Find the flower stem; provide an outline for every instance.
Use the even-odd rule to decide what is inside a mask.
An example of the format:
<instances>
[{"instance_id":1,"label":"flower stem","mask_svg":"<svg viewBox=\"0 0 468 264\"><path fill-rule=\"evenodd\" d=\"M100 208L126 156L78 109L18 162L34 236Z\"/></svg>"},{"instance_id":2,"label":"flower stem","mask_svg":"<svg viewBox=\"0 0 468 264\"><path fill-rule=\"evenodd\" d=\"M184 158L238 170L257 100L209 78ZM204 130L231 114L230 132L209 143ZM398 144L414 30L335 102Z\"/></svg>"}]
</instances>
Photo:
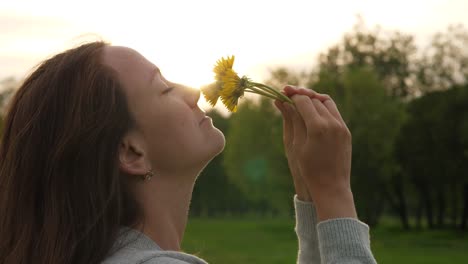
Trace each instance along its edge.
<instances>
[{"instance_id":1,"label":"flower stem","mask_svg":"<svg viewBox=\"0 0 468 264\"><path fill-rule=\"evenodd\" d=\"M265 89L278 96L280 98L284 101L288 102L294 105L293 101L290 98L279 92L275 89L266 85L265 85L261 83L252 82L251 84L263 90ZM264 89L262 89L263 87Z\"/></svg>"},{"instance_id":2,"label":"flower stem","mask_svg":"<svg viewBox=\"0 0 468 264\"><path fill-rule=\"evenodd\" d=\"M268 93L258 90L254 89L256 90L249 90L251 88L247 89L246 89L243 91L253 93L265 96L266 97L276 100L278 99L278 98Z\"/></svg>"},{"instance_id":3,"label":"flower stem","mask_svg":"<svg viewBox=\"0 0 468 264\"><path fill-rule=\"evenodd\" d=\"M283 100L281 97L280 99L276 93L273 93L269 90L268 90L261 88L253 86L249 86L248 89L250 89L256 92L262 93L263 94L267 94L274 97L274 98L279 100Z\"/></svg>"},{"instance_id":4,"label":"flower stem","mask_svg":"<svg viewBox=\"0 0 468 264\"><path fill-rule=\"evenodd\" d=\"M261 92L259 93L267 94L274 97L275 99L282 100L282 98L280 98L277 96L278 95L271 92L271 91L260 88L254 86L251 86L247 88L256 92Z\"/></svg>"}]
</instances>

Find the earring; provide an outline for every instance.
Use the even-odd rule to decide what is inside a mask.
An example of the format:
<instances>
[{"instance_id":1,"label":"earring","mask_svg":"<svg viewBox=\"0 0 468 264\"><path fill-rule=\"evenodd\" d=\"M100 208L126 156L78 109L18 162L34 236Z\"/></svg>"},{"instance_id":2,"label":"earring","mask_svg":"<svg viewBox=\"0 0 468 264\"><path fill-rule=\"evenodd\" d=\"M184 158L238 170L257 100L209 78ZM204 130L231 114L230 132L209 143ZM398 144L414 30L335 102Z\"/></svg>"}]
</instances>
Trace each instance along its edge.
<instances>
[{"instance_id":1,"label":"earring","mask_svg":"<svg viewBox=\"0 0 468 264\"><path fill-rule=\"evenodd\" d=\"M154 173L152 169L150 169L146 174L141 176L142 180L150 180L154 175Z\"/></svg>"}]
</instances>

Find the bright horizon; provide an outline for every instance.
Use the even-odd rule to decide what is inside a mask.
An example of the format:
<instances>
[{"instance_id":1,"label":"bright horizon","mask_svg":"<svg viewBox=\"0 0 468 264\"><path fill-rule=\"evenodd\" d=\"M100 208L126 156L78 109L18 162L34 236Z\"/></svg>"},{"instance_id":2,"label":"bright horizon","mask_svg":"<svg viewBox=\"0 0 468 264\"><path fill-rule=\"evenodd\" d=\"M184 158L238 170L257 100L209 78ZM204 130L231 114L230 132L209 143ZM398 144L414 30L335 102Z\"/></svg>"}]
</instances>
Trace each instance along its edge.
<instances>
[{"instance_id":1,"label":"bright horizon","mask_svg":"<svg viewBox=\"0 0 468 264\"><path fill-rule=\"evenodd\" d=\"M49 56L76 45L94 35L93 39L99 36L115 45L128 46L138 51L159 67L168 79L196 87L211 82L213 78L212 68L217 59L223 56L236 55L234 68L240 74L262 82L268 75L269 70L279 66L301 69L312 67L318 54L341 39L344 33L350 31L358 14L362 16L367 26L371 28L378 24L385 30L397 30L414 35L418 44L425 45L432 34L446 29L448 25L460 23L468 26L468 1L456 0L373 1L369 0L347 1L302 1L298 0L262 1L211 1L207 0L191 1L174 0L170 1L98 1L84 0L78 5L55 0L35 1L17 1L0 2L0 80L11 75L21 79L38 63Z\"/></svg>"}]
</instances>

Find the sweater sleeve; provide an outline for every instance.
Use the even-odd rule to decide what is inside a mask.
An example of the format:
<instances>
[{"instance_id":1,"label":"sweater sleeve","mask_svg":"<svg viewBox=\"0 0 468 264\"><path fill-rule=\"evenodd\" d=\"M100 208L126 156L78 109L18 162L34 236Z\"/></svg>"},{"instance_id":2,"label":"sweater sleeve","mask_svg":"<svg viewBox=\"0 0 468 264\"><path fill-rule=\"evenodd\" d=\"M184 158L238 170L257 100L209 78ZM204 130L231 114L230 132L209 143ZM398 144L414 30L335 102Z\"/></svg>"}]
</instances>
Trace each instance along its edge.
<instances>
[{"instance_id":1,"label":"sweater sleeve","mask_svg":"<svg viewBox=\"0 0 468 264\"><path fill-rule=\"evenodd\" d=\"M314 264L325 263L343 263L358 264L377 263L373 256L370 248L369 227L364 223L356 219L350 218L342 218L332 219L318 223L316 211L312 203L298 200L295 194L294 201L296 216L296 225L295 230L298 237L299 247L297 263L302 264L309 263Z\"/></svg>"},{"instance_id":2,"label":"sweater sleeve","mask_svg":"<svg viewBox=\"0 0 468 264\"><path fill-rule=\"evenodd\" d=\"M296 232L298 238L299 248L297 259L297 264L321 264L321 258L319 249L317 229L316 228L317 222L317 218L315 209L312 203L302 201L297 198L297 195L294 196L294 201L296 220L295 232Z\"/></svg>"},{"instance_id":3,"label":"sweater sleeve","mask_svg":"<svg viewBox=\"0 0 468 264\"><path fill-rule=\"evenodd\" d=\"M368 225L354 218L338 218L320 222L317 226L317 231L320 251L323 263L327 263L372 264L377 263L371 251L370 244L369 228Z\"/></svg>"}]
</instances>

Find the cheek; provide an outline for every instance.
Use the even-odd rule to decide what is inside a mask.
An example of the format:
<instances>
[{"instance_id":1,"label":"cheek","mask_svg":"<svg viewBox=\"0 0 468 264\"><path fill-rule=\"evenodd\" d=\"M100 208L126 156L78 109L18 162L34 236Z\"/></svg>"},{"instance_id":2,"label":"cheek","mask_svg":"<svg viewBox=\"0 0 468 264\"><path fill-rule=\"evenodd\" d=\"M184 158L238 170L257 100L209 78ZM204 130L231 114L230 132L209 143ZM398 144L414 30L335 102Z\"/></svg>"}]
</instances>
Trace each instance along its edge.
<instances>
[{"instance_id":1,"label":"cheek","mask_svg":"<svg viewBox=\"0 0 468 264\"><path fill-rule=\"evenodd\" d=\"M153 136L150 142L150 150L154 155L155 161L159 160L160 161L186 160L196 154L199 149L202 142L200 132L195 126L194 121L187 118L183 118L179 117L170 118L166 118L153 127Z\"/></svg>"}]
</instances>

